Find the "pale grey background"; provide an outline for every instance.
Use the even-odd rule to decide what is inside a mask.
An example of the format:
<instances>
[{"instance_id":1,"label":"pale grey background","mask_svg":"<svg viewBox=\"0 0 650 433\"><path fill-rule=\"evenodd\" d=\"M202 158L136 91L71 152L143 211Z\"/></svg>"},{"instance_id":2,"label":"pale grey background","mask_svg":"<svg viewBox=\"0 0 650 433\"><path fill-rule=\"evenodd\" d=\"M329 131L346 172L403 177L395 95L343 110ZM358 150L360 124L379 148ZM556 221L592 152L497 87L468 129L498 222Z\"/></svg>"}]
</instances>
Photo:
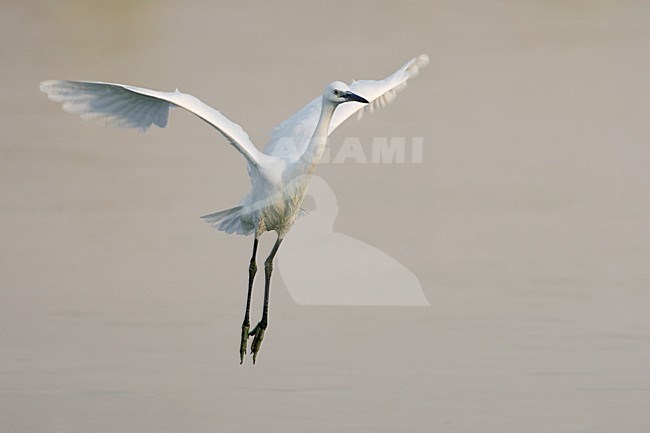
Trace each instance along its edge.
<instances>
[{"instance_id":1,"label":"pale grey background","mask_svg":"<svg viewBox=\"0 0 650 433\"><path fill-rule=\"evenodd\" d=\"M650 430L650 237L649 216L650 6L644 2L282 2L271 4L196 2L128 2L3 2L0 17L1 98L0 219L0 432L293 432L316 431L381 432L641 432ZM381 78L420 52L429 54L432 62L394 104L358 123L351 121L338 130L333 140L356 134L369 146L372 136L424 136L423 165L326 165L317 171L336 191L340 212L334 228L389 253L418 275L432 308L299 307L292 302L278 277L272 294L269 330L257 366L239 365L237 352L251 239L214 234L197 216L234 205L248 186L243 159L215 132L187 113L173 112L169 128L141 133L99 127L64 113L37 90L39 80L55 78L107 80L194 93L243 125L260 147L271 129L336 79Z\"/></svg>"}]
</instances>

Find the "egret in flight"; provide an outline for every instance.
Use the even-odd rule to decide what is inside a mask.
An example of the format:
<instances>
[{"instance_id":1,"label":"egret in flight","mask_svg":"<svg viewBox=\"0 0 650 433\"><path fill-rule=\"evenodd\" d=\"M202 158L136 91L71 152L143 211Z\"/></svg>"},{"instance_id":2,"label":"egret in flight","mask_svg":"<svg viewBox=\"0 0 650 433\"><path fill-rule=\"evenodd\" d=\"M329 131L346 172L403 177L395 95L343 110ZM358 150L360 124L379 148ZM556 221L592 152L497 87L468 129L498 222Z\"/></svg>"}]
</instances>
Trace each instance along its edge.
<instances>
[{"instance_id":1,"label":"egret in flight","mask_svg":"<svg viewBox=\"0 0 650 433\"><path fill-rule=\"evenodd\" d=\"M267 328L270 286L274 258L285 236L298 217L302 215L301 205L311 177L325 150L328 136L344 121L357 112L373 111L392 101L399 90L406 86L408 79L416 75L419 69L428 63L428 56L422 55L411 60L390 76L382 80L369 80L353 81L350 85L337 81L326 86L324 92L288 119L276 126L264 151L259 151L241 127L195 97L178 91L163 92L127 85L101 82L52 80L42 82L39 87L51 100L62 103L65 111L79 114L84 118L97 120L106 125L145 130L153 124L163 128L168 124L169 107L181 107L197 116L218 130L246 160L252 188L237 206L201 217L213 228L231 234L254 235L253 251L249 266L247 298L240 343L240 364L244 361L249 337L253 337L250 350L255 362ZM257 269L256 257L259 238L266 231L276 231L277 239L264 263L265 273L265 286L263 310L260 322L250 331L249 315L253 284Z\"/></svg>"}]
</instances>

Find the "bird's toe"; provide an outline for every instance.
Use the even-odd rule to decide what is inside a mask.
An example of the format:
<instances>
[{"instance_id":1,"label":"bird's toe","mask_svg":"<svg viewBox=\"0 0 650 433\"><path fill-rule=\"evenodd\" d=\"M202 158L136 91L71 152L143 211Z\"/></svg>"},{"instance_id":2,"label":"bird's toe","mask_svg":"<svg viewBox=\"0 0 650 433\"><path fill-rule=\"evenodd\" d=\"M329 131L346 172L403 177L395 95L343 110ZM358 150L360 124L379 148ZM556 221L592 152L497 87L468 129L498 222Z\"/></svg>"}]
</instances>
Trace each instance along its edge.
<instances>
[{"instance_id":1,"label":"bird's toe","mask_svg":"<svg viewBox=\"0 0 650 433\"><path fill-rule=\"evenodd\" d=\"M245 322L242 326L242 330L240 344L240 364L242 364L246 353L248 337L249 337L249 323Z\"/></svg>"},{"instance_id":2,"label":"bird's toe","mask_svg":"<svg viewBox=\"0 0 650 433\"><path fill-rule=\"evenodd\" d=\"M257 355L260 349L264 336L266 327L265 323L260 322L248 335L253 336L253 341L251 345L251 352L253 356L253 364L255 364Z\"/></svg>"}]
</instances>

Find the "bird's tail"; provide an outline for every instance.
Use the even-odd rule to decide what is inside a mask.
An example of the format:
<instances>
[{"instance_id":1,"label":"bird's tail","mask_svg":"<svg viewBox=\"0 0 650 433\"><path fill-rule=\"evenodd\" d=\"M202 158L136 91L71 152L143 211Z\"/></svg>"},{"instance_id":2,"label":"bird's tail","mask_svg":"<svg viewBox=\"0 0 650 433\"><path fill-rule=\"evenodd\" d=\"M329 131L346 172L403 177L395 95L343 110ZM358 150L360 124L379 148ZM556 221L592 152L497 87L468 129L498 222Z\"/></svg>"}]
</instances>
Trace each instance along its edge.
<instances>
[{"instance_id":1,"label":"bird's tail","mask_svg":"<svg viewBox=\"0 0 650 433\"><path fill-rule=\"evenodd\" d=\"M230 234L234 233L242 235L251 235L254 231L254 226L251 224L245 224L242 219L243 213L243 206L237 206L232 208L206 215L200 217L213 228Z\"/></svg>"}]
</instances>

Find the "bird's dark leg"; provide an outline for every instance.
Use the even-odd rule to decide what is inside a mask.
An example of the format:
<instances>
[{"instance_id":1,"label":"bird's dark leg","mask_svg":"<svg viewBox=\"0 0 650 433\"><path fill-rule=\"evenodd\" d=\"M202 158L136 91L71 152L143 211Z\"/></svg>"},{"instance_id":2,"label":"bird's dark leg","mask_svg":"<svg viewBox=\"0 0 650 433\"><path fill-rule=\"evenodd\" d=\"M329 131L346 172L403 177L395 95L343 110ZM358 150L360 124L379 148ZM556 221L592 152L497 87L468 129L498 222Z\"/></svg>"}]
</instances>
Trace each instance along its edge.
<instances>
[{"instance_id":1,"label":"bird's dark leg","mask_svg":"<svg viewBox=\"0 0 650 433\"><path fill-rule=\"evenodd\" d=\"M271 276L273 268L273 260L282 241L282 239L279 235L273 247L271 252L265 261L265 284L264 303L262 319L250 333L250 335L254 337L251 347L251 352L253 355L253 364L255 364L257 354L260 348L268 322L268 311L270 288Z\"/></svg>"},{"instance_id":2,"label":"bird's dark leg","mask_svg":"<svg viewBox=\"0 0 650 433\"><path fill-rule=\"evenodd\" d=\"M244 320L242 325L242 329L240 347L240 365L243 361L246 351L250 325L249 318L250 308L254 278L257 270L256 259L256 255L258 244L258 238L255 237L252 256L250 261L249 270L249 280L247 298Z\"/></svg>"}]
</instances>

